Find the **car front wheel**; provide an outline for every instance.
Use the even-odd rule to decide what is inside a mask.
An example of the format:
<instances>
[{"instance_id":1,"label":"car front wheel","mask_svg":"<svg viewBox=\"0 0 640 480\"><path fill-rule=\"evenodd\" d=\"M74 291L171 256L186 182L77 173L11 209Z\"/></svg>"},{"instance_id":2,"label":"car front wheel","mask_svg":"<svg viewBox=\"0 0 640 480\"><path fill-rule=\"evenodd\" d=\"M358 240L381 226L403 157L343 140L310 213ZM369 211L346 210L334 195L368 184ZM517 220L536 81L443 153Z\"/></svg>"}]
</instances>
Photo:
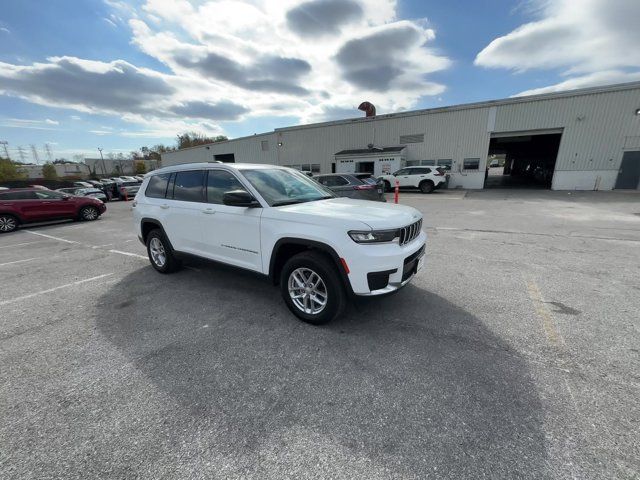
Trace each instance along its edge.
<instances>
[{"instance_id":1,"label":"car front wheel","mask_svg":"<svg viewBox=\"0 0 640 480\"><path fill-rule=\"evenodd\" d=\"M11 215L3 214L0 217L0 233L8 233L13 231L18 228L18 222L16 218Z\"/></svg>"},{"instance_id":2,"label":"car front wheel","mask_svg":"<svg viewBox=\"0 0 640 480\"><path fill-rule=\"evenodd\" d=\"M319 252L303 252L290 258L283 267L280 280L281 293L288 308L300 319L311 324L318 325L326 323L337 317L344 309L346 297L344 289L335 266L329 257Z\"/></svg>"}]
</instances>

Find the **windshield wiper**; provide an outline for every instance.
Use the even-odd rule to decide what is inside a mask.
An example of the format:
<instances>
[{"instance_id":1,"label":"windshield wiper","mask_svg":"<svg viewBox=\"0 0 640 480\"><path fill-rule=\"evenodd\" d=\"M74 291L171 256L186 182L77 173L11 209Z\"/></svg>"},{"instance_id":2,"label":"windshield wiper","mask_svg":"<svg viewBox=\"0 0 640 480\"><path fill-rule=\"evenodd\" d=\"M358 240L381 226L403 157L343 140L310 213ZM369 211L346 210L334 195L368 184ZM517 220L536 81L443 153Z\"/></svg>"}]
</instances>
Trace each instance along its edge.
<instances>
[{"instance_id":1,"label":"windshield wiper","mask_svg":"<svg viewBox=\"0 0 640 480\"><path fill-rule=\"evenodd\" d=\"M281 206L301 203L305 203L314 201L327 199L335 197L328 195L325 196L317 197L318 198L304 199L298 199L286 200L275 202L271 205L274 206Z\"/></svg>"},{"instance_id":2,"label":"windshield wiper","mask_svg":"<svg viewBox=\"0 0 640 480\"><path fill-rule=\"evenodd\" d=\"M297 199L293 200L288 200L275 202L271 205L274 206L281 206L294 204L306 202L308 200L304 200Z\"/></svg>"}]
</instances>

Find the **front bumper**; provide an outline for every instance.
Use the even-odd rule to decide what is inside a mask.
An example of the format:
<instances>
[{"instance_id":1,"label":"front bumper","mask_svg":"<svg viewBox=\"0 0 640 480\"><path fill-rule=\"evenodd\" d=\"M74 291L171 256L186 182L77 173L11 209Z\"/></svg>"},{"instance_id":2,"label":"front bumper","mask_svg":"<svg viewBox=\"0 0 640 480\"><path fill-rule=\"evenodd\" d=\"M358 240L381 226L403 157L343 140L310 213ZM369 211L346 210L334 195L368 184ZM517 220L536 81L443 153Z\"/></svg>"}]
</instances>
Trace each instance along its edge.
<instances>
[{"instance_id":1,"label":"front bumper","mask_svg":"<svg viewBox=\"0 0 640 480\"><path fill-rule=\"evenodd\" d=\"M410 282L421 264L420 260L424 257L426 245L426 234L422 231L421 234L408 244L401 246L396 243L375 245L358 245L359 256L355 257L352 252L346 259L350 269L348 277L353 293L359 296L373 296L387 294L397 290Z\"/></svg>"}]
</instances>

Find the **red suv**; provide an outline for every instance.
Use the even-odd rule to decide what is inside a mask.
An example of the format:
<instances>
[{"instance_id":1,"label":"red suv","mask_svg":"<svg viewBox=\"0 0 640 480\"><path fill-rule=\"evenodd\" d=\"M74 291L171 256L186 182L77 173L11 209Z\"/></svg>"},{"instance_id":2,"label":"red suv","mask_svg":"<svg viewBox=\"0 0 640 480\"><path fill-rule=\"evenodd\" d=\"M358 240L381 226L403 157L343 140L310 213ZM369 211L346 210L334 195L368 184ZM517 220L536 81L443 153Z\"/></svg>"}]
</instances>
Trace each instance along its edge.
<instances>
[{"instance_id":1,"label":"red suv","mask_svg":"<svg viewBox=\"0 0 640 480\"><path fill-rule=\"evenodd\" d=\"M39 222L57 219L64 219L69 218L88 221L95 220L106 211L106 206L102 201L89 197L75 197L60 192L42 189L9 189L0 191L0 233L10 232L16 229L21 223Z\"/></svg>"}]
</instances>

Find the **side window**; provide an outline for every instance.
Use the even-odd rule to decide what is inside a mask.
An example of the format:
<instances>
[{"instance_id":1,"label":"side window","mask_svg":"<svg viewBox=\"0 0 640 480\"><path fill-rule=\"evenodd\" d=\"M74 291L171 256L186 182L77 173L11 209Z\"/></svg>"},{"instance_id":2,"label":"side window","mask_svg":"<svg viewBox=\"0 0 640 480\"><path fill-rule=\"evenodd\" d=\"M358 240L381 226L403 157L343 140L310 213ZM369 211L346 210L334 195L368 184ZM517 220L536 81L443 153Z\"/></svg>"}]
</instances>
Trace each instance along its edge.
<instances>
[{"instance_id":1,"label":"side window","mask_svg":"<svg viewBox=\"0 0 640 480\"><path fill-rule=\"evenodd\" d=\"M452 160L450 159L441 159L437 161L438 166L443 167L445 170L450 171L452 167Z\"/></svg>"},{"instance_id":2,"label":"side window","mask_svg":"<svg viewBox=\"0 0 640 480\"><path fill-rule=\"evenodd\" d=\"M232 173L222 170L208 170L207 189L207 202L215 204L223 204L223 196L225 192L241 189L244 190L245 188Z\"/></svg>"},{"instance_id":3,"label":"side window","mask_svg":"<svg viewBox=\"0 0 640 480\"><path fill-rule=\"evenodd\" d=\"M325 184L324 182L323 184L329 187L335 187L347 185L349 182L344 178L340 176L335 176L331 177L327 177L325 180Z\"/></svg>"},{"instance_id":4,"label":"side window","mask_svg":"<svg viewBox=\"0 0 640 480\"><path fill-rule=\"evenodd\" d=\"M173 199L174 193L174 189L175 183L176 173L172 173L169 180L166 193L166 198L169 199Z\"/></svg>"},{"instance_id":5,"label":"side window","mask_svg":"<svg viewBox=\"0 0 640 480\"><path fill-rule=\"evenodd\" d=\"M200 170L195 171L189 171L177 172L175 177L174 198L176 200L191 202L204 202L204 171Z\"/></svg>"},{"instance_id":6,"label":"side window","mask_svg":"<svg viewBox=\"0 0 640 480\"><path fill-rule=\"evenodd\" d=\"M427 174L431 172L431 169L429 168L414 168L413 171L414 171L413 174L420 174L422 175Z\"/></svg>"},{"instance_id":7,"label":"side window","mask_svg":"<svg viewBox=\"0 0 640 480\"><path fill-rule=\"evenodd\" d=\"M400 170L396 172L395 171L395 175L408 175L410 169L406 168Z\"/></svg>"},{"instance_id":8,"label":"side window","mask_svg":"<svg viewBox=\"0 0 640 480\"><path fill-rule=\"evenodd\" d=\"M64 197L64 194L60 192L51 191L45 190L39 190L34 192L37 198L42 199L51 200L55 200L60 199ZM34 197L29 197L32 198Z\"/></svg>"},{"instance_id":9,"label":"side window","mask_svg":"<svg viewBox=\"0 0 640 480\"><path fill-rule=\"evenodd\" d=\"M465 158L463 161L463 168L466 170L478 170L479 168L480 159L478 158Z\"/></svg>"},{"instance_id":10,"label":"side window","mask_svg":"<svg viewBox=\"0 0 640 480\"><path fill-rule=\"evenodd\" d=\"M145 191L145 196L152 198L165 198L168 182L171 174L165 174L155 175L150 178L149 182Z\"/></svg>"}]
</instances>

